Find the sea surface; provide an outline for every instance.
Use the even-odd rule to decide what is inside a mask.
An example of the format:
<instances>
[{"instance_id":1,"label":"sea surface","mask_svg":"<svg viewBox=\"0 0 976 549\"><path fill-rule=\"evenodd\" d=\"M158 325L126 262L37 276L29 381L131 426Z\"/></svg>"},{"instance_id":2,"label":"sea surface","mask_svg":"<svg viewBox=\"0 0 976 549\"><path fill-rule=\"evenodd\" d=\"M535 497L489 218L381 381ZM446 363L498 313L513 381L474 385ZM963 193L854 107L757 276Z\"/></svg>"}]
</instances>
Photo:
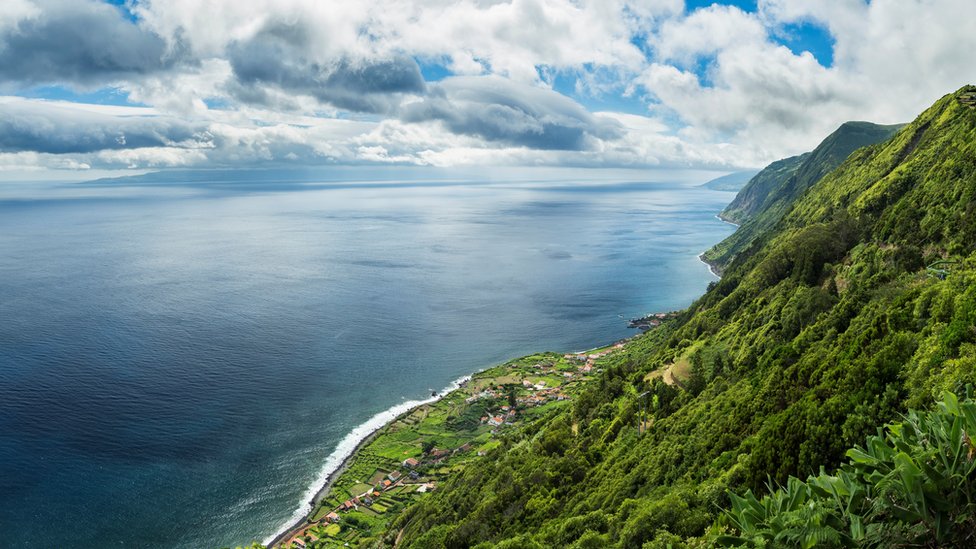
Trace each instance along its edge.
<instances>
[{"instance_id":1,"label":"sea surface","mask_svg":"<svg viewBox=\"0 0 976 549\"><path fill-rule=\"evenodd\" d=\"M714 217L734 194L694 187L711 176L687 173L565 171L555 175L465 173L320 171L188 172L84 183L0 183L0 546L13 548L218 547L268 539L299 513L340 444L352 430L391 407L429 397L463 375L531 352L584 350L634 334L625 320L645 313L686 307L716 278L696 256L734 230Z\"/></svg>"}]
</instances>

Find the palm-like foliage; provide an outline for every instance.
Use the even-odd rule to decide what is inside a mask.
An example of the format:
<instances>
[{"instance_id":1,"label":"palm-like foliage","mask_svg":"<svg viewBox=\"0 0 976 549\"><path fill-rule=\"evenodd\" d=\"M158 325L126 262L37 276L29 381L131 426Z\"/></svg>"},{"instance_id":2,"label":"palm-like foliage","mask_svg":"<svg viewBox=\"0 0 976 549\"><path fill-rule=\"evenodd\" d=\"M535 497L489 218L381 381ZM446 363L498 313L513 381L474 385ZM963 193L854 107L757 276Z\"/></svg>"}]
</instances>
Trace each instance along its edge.
<instances>
[{"instance_id":1,"label":"palm-like foliage","mask_svg":"<svg viewBox=\"0 0 976 549\"><path fill-rule=\"evenodd\" d=\"M886 433L870 437L864 446L847 451L848 461L834 476L822 473L804 482L793 477L783 486L759 500L751 491L742 496L731 495L732 509L726 516L729 525L739 534L716 537L715 541L721 545L744 547L973 547L976 542L976 448L971 437L976 435L976 403L968 398L961 403L952 393L946 393L934 412L912 411L900 422L888 426Z\"/></svg>"}]
</instances>

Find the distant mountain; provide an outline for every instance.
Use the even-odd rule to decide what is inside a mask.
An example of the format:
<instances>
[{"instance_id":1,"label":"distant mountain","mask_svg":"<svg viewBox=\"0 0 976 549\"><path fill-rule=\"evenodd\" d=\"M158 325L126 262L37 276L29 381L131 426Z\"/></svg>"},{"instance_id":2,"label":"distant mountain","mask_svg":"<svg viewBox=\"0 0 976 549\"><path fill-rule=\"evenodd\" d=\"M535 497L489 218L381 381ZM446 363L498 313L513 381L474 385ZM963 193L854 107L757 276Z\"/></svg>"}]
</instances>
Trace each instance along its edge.
<instances>
[{"instance_id":1,"label":"distant mountain","mask_svg":"<svg viewBox=\"0 0 976 549\"><path fill-rule=\"evenodd\" d=\"M751 179L720 215L722 219L741 225L740 229L728 238L703 254L703 259L720 271L727 267L736 256L748 248L762 232L773 227L788 211L793 202L826 174L836 168L853 152L859 148L886 140L905 125L879 125L867 122L848 122L843 124L811 152L777 161L768 166Z\"/></svg>"},{"instance_id":2,"label":"distant mountain","mask_svg":"<svg viewBox=\"0 0 976 549\"><path fill-rule=\"evenodd\" d=\"M755 176L758 172L754 170L734 172L711 180L699 186L712 190L721 191L738 191Z\"/></svg>"}]
</instances>

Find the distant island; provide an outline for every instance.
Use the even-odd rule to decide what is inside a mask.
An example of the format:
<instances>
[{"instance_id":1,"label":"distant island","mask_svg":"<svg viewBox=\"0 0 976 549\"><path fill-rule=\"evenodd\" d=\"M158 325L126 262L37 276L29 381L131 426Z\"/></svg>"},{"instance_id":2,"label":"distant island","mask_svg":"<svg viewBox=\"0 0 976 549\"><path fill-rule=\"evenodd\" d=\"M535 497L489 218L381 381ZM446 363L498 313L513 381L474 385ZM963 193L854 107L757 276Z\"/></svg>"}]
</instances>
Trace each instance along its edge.
<instances>
[{"instance_id":1,"label":"distant island","mask_svg":"<svg viewBox=\"0 0 976 549\"><path fill-rule=\"evenodd\" d=\"M753 178L759 172L755 170L735 172L713 179L700 185L700 186L711 190L733 192L737 192Z\"/></svg>"}]
</instances>

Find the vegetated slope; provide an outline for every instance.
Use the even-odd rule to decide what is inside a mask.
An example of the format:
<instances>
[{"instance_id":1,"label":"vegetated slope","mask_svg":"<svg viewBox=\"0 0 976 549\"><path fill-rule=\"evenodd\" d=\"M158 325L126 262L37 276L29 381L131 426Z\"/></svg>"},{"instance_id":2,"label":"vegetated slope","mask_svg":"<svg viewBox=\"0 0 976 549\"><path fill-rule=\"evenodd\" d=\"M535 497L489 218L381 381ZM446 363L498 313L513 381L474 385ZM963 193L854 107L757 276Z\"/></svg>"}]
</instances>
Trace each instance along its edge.
<instances>
[{"instance_id":1,"label":"vegetated slope","mask_svg":"<svg viewBox=\"0 0 976 549\"><path fill-rule=\"evenodd\" d=\"M782 188L789 179L793 177L799 167L812 153L808 152L803 154L775 161L763 169L750 180L739 192L730 204L721 212L720 217L727 221L741 225L745 221L761 210L768 197L774 194L776 190Z\"/></svg>"},{"instance_id":2,"label":"vegetated slope","mask_svg":"<svg viewBox=\"0 0 976 549\"><path fill-rule=\"evenodd\" d=\"M742 225L738 231L703 254L703 258L721 271L740 253L746 249L761 233L773 227L787 213L794 202L823 176L836 168L853 152L862 147L880 142L891 137L902 125L879 125L866 122L848 122L842 125L823 141L814 151L775 162L763 170L746 185L720 215L723 219Z\"/></svg>"},{"instance_id":3,"label":"vegetated slope","mask_svg":"<svg viewBox=\"0 0 976 549\"><path fill-rule=\"evenodd\" d=\"M738 171L711 180L699 186L718 191L740 191L753 177L757 175L757 171Z\"/></svg>"},{"instance_id":4,"label":"vegetated slope","mask_svg":"<svg viewBox=\"0 0 976 549\"><path fill-rule=\"evenodd\" d=\"M962 403L953 393L947 392L934 412L911 411L902 421L887 426L887 434L868 437L866 445L848 450L849 461L834 474L820 473L804 482L792 476L783 487L760 500L749 491L743 497L733 496L732 511L725 516L735 535L715 535L712 540L724 546L740 547L798 546L803 547L976 547L976 446L968 433L976 433L976 403L967 397Z\"/></svg>"},{"instance_id":5,"label":"vegetated slope","mask_svg":"<svg viewBox=\"0 0 976 549\"><path fill-rule=\"evenodd\" d=\"M931 408L936 397L976 381L976 141L976 110L959 99L976 88L968 88L943 98L888 142L861 149L802 196L780 223L732 261L724 277L678 319L633 341L573 403L571 410L557 411L503 438L500 446L456 475L426 499L403 512L384 536L366 544L419 548L456 547L705 547L717 542L723 520L718 509L731 507L730 493L766 492L767 478L780 483L839 466L848 450L912 407ZM653 372L679 361L691 365L691 374L678 385L667 385ZM928 275L925 264L945 257L953 261L945 278ZM644 435L638 435L637 422L641 402L649 411ZM800 546L784 538L782 546Z\"/></svg>"}]
</instances>

